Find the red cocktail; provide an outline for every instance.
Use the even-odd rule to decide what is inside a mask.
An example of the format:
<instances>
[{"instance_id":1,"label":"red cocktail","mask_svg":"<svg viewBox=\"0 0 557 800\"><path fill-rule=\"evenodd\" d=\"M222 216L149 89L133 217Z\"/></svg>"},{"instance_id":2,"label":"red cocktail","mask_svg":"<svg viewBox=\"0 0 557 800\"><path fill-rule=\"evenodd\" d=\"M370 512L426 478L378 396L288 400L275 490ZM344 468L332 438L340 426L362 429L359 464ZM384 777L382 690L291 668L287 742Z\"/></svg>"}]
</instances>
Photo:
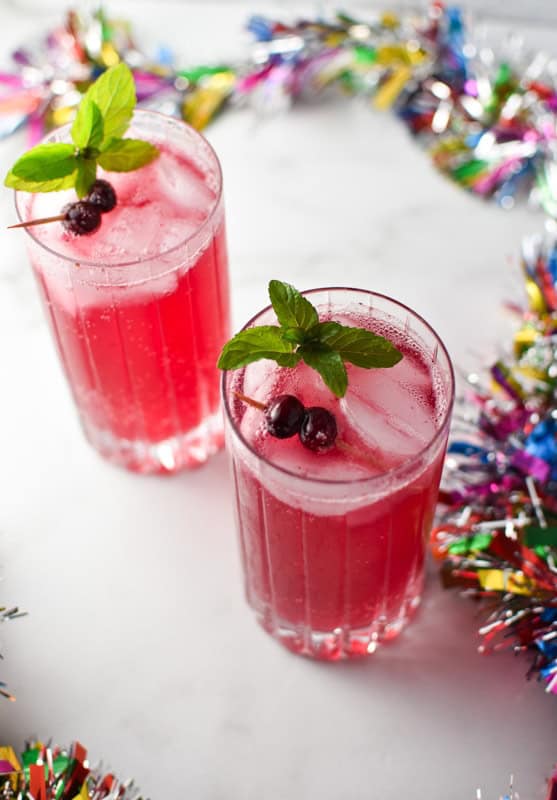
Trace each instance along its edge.
<instances>
[{"instance_id":1,"label":"red cocktail","mask_svg":"<svg viewBox=\"0 0 557 800\"><path fill-rule=\"evenodd\" d=\"M129 134L155 143L161 152L158 159L135 172L106 174L117 192L118 205L103 217L102 227L92 235L78 237L66 232L60 223L28 228L30 258L40 286L56 343L88 440L108 459L140 472L171 471L201 463L222 444L218 378L215 362L229 331L229 298L221 173L216 154L200 135L179 121L153 113L137 111ZM73 191L45 194L17 193L17 208L22 221L58 214L64 203L76 199ZM53 133L47 141L66 141L68 128Z\"/></svg>"},{"instance_id":2,"label":"red cocktail","mask_svg":"<svg viewBox=\"0 0 557 800\"><path fill-rule=\"evenodd\" d=\"M228 441L235 481L238 523L248 601L266 630L296 652L327 659L371 653L379 642L396 636L419 603L422 591L426 540L431 528L444 456L453 397L453 371L445 348L429 325L405 306L374 293L345 289L329 289L305 293L318 310L321 321L331 319L347 325L362 327L389 338L405 357L391 369L362 369L348 364L349 390L341 400L332 395L317 373L302 363L291 369L282 368L263 360L223 376ZM314 452L302 446L298 437L275 439L267 432L261 410L246 404L239 395L247 396L264 405L282 394L294 395L307 407L322 406L334 414L338 427L338 444L326 452ZM274 312L268 308L250 322L248 326L275 324Z\"/></svg>"}]
</instances>

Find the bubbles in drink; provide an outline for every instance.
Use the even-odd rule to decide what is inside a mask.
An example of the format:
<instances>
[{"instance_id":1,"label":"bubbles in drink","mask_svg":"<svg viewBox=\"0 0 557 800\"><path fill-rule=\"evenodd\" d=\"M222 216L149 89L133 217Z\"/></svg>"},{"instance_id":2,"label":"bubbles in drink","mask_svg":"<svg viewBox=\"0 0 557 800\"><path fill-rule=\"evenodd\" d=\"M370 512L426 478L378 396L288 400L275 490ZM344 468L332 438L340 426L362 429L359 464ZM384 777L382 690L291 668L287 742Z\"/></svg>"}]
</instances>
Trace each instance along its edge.
<instances>
[{"instance_id":1,"label":"bubbles in drink","mask_svg":"<svg viewBox=\"0 0 557 800\"><path fill-rule=\"evenodd\" d=\"M59 222L35 227L33 233L44 245L73 259L112 265L155 256L180 244L197 232L215 205L216 196L207 179L193 163L167 147L161 147L160 157L147 166L130 173L99 173L114 185L118 200L116 207L103 216L101 228L94 235L78 237L66 233ZM29 218L40 218L58 215L64 205L75 200L75 191L71 191L33 195Z\"/></svg>"},{"instance_id":2,"label":"bubbles in drink","mask_svg":"<svg viewBox=\"0 0 557 800\"><path fill-rule=\"evenodd\" d=\"M372 370L350 369L349 390L340 405L349 425L365 445L379 449L395 465L416 454L429 442L436 430L435 409L431 372L427 370L425 363L408 349L402 361L393 368Z\"/></svg>"},{"instance_id":3,"label":"bubbles in drink","mask_svg":"<svg viewBox=\"0 0 557 800\"><path fill-rule=\"evenodd\" d=\"M159 192L164 196L166 201L174 204L176 216L195 222L197 226L205 220L215 200L215 194L208 184L206 176L199 172L194 164L181 158L178 165L175 158L159 158L155 175Z\"/></svg>"},{"instance_id":4,"label":"bubbles in drink","mask_svg":"<svg viewBox=\"0 0 557 800\"><path fill-rule=\"evenodd\" d=\"M325 453L314 453L302 446L296 436L287 441L274 439L265 433L261 411L251 408L243 409L241 429L244 436L261 454L280 467L296 474L323 480L349 480L381 474L402 465L425 448L441 425L446 403L444 388L436 367L417 343L392 326L386 331L383 326L376 332L393 340L405 356L395 367L382 369L365 369L347 365L349 384L345 397L340 400L333 395L316 371L301 363L295 369L280 369L272 362L259 362L251 365L242 375L243 393L265 403L282 393L294 394L306 406L323 406L335 415L341 441L348 445L347 450L337 446ZM341 322L354 325L360 321L348 317Z\"/></svg>"}]
</instances>

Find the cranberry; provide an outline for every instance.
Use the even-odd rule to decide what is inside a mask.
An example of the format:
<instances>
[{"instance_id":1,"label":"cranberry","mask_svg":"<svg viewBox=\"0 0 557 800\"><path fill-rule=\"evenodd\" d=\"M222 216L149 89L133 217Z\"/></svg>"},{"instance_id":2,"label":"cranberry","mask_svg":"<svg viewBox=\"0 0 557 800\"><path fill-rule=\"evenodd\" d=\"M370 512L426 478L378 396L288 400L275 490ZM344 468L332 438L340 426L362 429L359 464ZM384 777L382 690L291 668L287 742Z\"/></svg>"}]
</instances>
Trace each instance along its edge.
<instances>
[{"instance_id":1,"label":"cranberry","mask_svg":"<svg viewBox=\"0 0 557 800\"><path fill-rule=\"evenodd\" d=\"M299 434L300 440L305 447L316 452L322 452L329 449L334 445L337 435L337 427L335 417L327 409L320 407L311 407L306 409Z\"/></svg>"},{"instance_id":2,"label":"cranberry","mask_svg":"<svg viewBox=\"0 0 557 800\"><path fill-rule=\"evenodd\" d=\"M63 215L62 224L66 230L76 235L80 235L89 234L95 231L101 224L101 212L100 208L86 201L77 201L66 206L63 210Z\"/></svg>"},{"instance_id":3,"label":"cranberry","mask_svg":"<svg viewBox=\"0 0 557 800\"><path fill-rule=\"evenodd\" d=\"M285 394L277 397L268 404L265 410L265 418L267 430L271 435L279 439L290 438L300 431L305 411L303 404L294 396Z\"/></svg>"},{"instance_id":4,"label":"cranberry","mask_svg":"<svg viewBox=\"0 0 557 800\"><path fill-rule=\"evenodd\" d=\"M117 198L115 190L108 181L101 179L97 179L93 184L85 200L90 203L98 207L103 213L111 211L115 207L117 202Z\"/></svg>"}]
</instances>

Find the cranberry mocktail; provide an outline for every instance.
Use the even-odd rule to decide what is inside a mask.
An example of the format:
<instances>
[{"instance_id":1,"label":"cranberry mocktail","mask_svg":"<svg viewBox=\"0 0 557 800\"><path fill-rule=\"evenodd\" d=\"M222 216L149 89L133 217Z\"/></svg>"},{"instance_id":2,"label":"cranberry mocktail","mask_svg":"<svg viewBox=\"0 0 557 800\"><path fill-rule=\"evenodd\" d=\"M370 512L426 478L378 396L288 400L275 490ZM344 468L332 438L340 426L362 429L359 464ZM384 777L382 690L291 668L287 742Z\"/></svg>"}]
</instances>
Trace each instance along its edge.
<instances>
[{"instance_id":1,"label":"cranberry mocktail","mask_svg":"<svg viewBox=\"0 0 557 800\"><path fill-rule=\"evenodd\" d=\"M335 397L315 371L302 362L290 369L265 360L225 374L224 387L227 418L227 440L233 463L238 518L247 597L263 626L292 650L328 660L372 652L380 641L396 636L420 601L423 584L425 545L432 522L444 456L453 391L452 369L445 350L429 326L406 307L377 294L335 288L305 294L318 309L320 318L370 330L389 339L404 357L390 369L363 369L348 363L348 389L342 398ZM305 409L324 408L334 419L337 430L335 444L324 451L303 440L303 436L328 435L320 418L311 431L280 439L272 425L273 403L285 396L296 399ZM273 310L267 310L251 323L257 325L274 324ZM282 423L297 419L292 399L284 410Z\"/></svg>"},{"instance_id":2,"label":"cranberry mocktail","mask_svg":"<svg viewBox=\"0 0 557 800\"><path fill-rule=\"evenodd\" d=\"M172 471L202 462L223 443L216 359L229 331L229 296L220 167L213 151L201 136L181 122L160 115L136 111L129 133L154 143L160 151L157 160L132 172L98 174L111 182L117 197L116 206L102 217L102 225L90 235L76 236L59 222L28 228L30 258L40 286L56 343L88 440L109 459L138 471ZM23 220L48 217L76 198L73 190L43 194L18 193L18 211ZM62 142L69 133L63 128L48 139Z\"/></svg>"}]
</instances>

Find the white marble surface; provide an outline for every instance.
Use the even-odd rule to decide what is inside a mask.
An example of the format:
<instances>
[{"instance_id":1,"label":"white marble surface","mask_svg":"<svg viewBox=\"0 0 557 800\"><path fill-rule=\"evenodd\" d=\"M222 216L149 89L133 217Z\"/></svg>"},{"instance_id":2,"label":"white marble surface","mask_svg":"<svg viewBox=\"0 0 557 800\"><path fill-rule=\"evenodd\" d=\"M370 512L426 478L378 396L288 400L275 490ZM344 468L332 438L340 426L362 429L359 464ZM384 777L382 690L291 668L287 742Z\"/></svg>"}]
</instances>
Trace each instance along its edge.
<instances>
[{"instance_id":1,"label":"white marble surface","mask_svg":"<svg viewBox=\"0 0 557 800\"><path fill-rule=\"evenodd\" d=\"M39 305L23 249L23 234L3 230L15 217L8 191L0 195L0 446L0 522L1 600L28 608L30 616L1 630L5 659L0 672L18 696L17 704L0 704L0 739L20 745L28 733L66 742L77 736L121 774L133 774L153 799L190 797L205 800L401 800L469 800L482 785L484 799L500 796L513 772L522 800L542 798L545 777L556 757L557 701L523 678L527 663L506 653L486 658L477 654L475 608L466 601L440 591L433 568L423 611L401 640L365 662L321 666L285 652L258 628L243 601L226 461L222 454L199 471L167 479L137 477L103 463L82 439ZM392 294L417 309L439 330L458 364L470 365L491 357L508 325L500 306L520 285L516 263L520 235L541 227L541 216L526 210L505 213L469 197L437 175L398 122L352 101L297 109L289 115L263 122L248 112L225 115L207 133L222 159L225 177L234 314L238 325L261 306L269 276L282 277L301 288L343 282ZM253 3L228 4L215 34L216 5L143 3L138 28L194 56L221 56L225 45L241 46L240 26ZM56 16L50 12L24 17L16 4L1 4L0 49L2 53ZM0 144L2 173L23 147L22 138ZM129 14L130 3L113 3L112 8Z\"/></svg>"}]
</instances>

